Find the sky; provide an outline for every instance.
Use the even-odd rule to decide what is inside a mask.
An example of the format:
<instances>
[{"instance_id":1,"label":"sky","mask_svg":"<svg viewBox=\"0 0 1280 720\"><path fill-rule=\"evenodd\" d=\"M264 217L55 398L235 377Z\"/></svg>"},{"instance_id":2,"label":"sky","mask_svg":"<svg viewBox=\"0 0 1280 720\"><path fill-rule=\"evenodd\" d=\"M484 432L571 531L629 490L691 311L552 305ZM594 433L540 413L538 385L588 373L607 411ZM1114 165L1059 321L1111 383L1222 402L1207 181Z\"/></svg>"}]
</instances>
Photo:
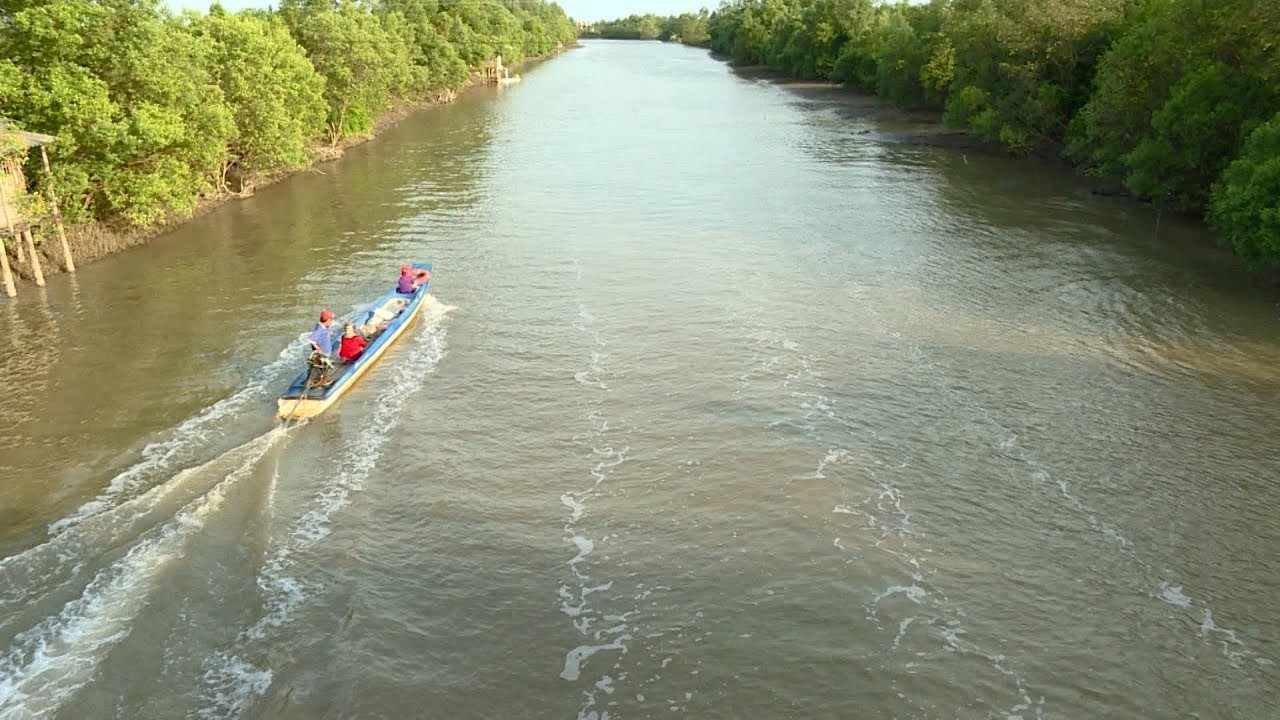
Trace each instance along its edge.
<instances>
[{"instance_id":1,"label":"sky","mask_svg":"<svg viewBox=\"0 0 1280 720\"><path fill-rule=\"evenodd\" d=\"M613 19L633 14L654 13L660 15L670 15L697 10L703 6L713 9L719 5L719 0L557 0L566 13L578 20L594 20ZM279 4L270 0L221 0L222 6L230 11L248 7L265 7ZM175 9L192 8L206 11L213 0L166 0L167 5Z\"/></svg>"}]
</instances>

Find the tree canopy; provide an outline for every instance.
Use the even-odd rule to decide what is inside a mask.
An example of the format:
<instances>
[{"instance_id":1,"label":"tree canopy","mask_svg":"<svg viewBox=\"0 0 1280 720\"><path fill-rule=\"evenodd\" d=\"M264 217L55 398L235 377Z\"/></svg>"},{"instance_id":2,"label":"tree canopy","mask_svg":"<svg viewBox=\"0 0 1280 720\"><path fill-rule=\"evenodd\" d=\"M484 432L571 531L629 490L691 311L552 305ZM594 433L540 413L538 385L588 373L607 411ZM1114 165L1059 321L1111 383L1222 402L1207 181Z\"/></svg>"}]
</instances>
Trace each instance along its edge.
<instances>
[{"instance_id":1,"label":"tree canopy","mask_svg":"<svg viewBox=\"0 0 1280 720\"><path fill-rule=\"evenodd\" d=\"M1275 153L1280 132L1280 3L1237 0L932 0L926 4L876 4L868 0L731 0L708 16L709 47L741 64L763 63L797 77L837 81L874 93L906 107L940 109L947 124L962 127L1017 154L1060 152L1088 172L1121 178L1131 192L1162 207L1207 214L1212 224L1236 251L1255 265L1280 267L1280 244L1275 241L1280 199Z\"/></svg>"},{"instance_id":2,"label":"tree canopy","mask_svg":"<svg viewBox=\"0 0 1280 720\"><path fill-rule=\"evenodd\" d=\"M266 175L309 163L318 141L368 133L392 102L428 99L462 87L473 69L500 52L508 62L546 54L576 38L576 26L557 4L540 0L493 0L440 3L436 0L281 0L278 10L248 10L232 13L215 4L208 13L172 13L155 0L24 0L0 4L0 113L22 128L59 137L49 148L53 164L52 177L31 166L29 174L39 185L52 184L68 218L148 225L170 214L189 213L202 195L225 191L228 170L234 166L243 178Z\"/></svg>"},{"instance_id":3,"label":"tree canopy","mask_svg":"<svg viewBox=\"0 0 1280 720\"><path fill-rule=\"evenodd\" d=\"M697 12L665 17L651 14L633 15L620 19L596 23L583 31L580 37L614 39L675 41L703 47L709 43L708 25L709 13L705 8Z\"/></svg>"}]
</instances>

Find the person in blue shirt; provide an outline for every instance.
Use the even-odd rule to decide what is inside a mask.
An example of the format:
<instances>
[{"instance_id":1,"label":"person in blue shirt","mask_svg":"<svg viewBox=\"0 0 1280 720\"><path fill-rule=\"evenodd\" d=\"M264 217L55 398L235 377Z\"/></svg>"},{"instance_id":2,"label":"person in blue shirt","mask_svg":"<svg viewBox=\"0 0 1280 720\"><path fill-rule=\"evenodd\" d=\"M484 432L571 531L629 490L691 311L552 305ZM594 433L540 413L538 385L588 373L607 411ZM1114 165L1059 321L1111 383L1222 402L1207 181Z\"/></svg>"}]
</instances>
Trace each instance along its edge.
<instances>
[{"instance_id":1,"label":"person in blue shirt","mask_svg":"<svg viewBox=\"0 0 1280 720\"><path fill-rule=\"evenodd\" d=\"M319 385L326 386L334 382L327 377L329 371L332 367L332 362L329 357L332 352L333 344L328 327L332 324L333 315L327 308L321 312L319 321L307 339L312 349L308 363L312 366L320 368Z\"/></svg>"}]
</instances>

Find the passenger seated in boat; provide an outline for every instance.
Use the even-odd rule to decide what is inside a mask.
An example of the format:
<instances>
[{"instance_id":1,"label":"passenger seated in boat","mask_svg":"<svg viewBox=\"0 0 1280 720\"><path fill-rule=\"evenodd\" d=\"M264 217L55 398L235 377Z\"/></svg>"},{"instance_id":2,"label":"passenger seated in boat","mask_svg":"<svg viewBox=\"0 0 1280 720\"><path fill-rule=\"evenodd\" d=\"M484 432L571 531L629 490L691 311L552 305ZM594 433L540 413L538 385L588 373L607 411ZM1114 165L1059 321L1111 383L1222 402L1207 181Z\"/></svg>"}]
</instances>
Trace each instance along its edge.
<instances>
[{"instance_id":1,"label":"passenger seated in boat","mask_svg":"<svg viewBox=\"0 0 1280 720\"><path fill-rule=\"evenodd\" d=\"M400 267L400 277L397 286L397 292L404 294L411 294L415 292L418 287L424 284L428 281L430 274L428 271L419 269L415 273L408 264Z\"/></svg>"},{"instance_id":2,"label":"passenger seated in boat","mask_svg":"<svg viewBox=\"0 0 1280 720\"><path fill-rule=\"evenodd\" d=\"M320 315L319 321L308 338L312 351L308 361L309 365L319 370L318 384L322 387L333 383L327 376L329 371L332 367L332 363L329 357L333 349L329 329L333 319L333 314L325 308Z\"/></svg>"},{"instance_id":3,"label":"passenger seated in boat","mask_svg":"<svg viewBox=\"0 0 1280 720\"><path fill-rule=\"evenodd\" d=\"M359 358L367 346L367 340L357 332L355 326L350 322L344 323L344 333L340 342L339 357L344 361L349 363L354 361Z\"/></svg>"}]
</instances>

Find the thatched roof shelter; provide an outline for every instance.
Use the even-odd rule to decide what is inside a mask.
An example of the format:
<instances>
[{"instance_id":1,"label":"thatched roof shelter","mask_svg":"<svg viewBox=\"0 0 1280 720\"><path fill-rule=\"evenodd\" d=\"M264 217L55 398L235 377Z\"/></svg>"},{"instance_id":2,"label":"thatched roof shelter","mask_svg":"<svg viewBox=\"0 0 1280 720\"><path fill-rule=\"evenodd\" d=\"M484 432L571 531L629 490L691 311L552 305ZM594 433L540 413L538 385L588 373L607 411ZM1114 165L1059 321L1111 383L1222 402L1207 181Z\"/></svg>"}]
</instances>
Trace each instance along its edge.
<instances>
[{"instance_id":1,"label":"thatched roof shelter","mask_svg":"<svg viewBox=\"0 0 1280 720\"><path fill-rule=\"evenodd\" d=\"M12 298L16 293L7 257L7 244L2 239L7 236L12 239L18 263L24 263L23 242L37 286L44 286L43 274L32 233L34 226L48 218L25 217L24 213L25 199L28 193L28 185L23 168L29 149L40 148L41 161L45 172L50 173L49 158L43 146L56 141L56 137L17 129L9 120L0 118L0 224L0 277L6 294ZM74 272L74 262L66 239L54 194L48 189L49 198L66 268L70 272Z\"/></svg>"},{"instance_id":2,"label":"thatched roof shelter","mask_svg":"<svg viewBox=\"0 0 1280 720\"><path fill-rule=\"evenodd\" d=\"M13 129L11 122L5 119L0 119L0 152L6 156L16 151L10 148L30 149L54 142L57 139L53 136Z\"/></svg>"},{"instance_id":3,"label":"thatched roof shelter","mask_svg":"<svg viewBox=\"0 0 1280 720\"><path fill-rule=\"evenodd\" d=\"M23 164L29 149L43 146L56 140L53 136L19 130L13 127L9 120L0 119L0 204L4 204L0 211L0 221L12 222L13 227L19 231L26 229L33 219L24 217L20 209L21 204L20 199L27 194L27 182L23 169ZM4 213L8 213L7 221Z\"/></svg>"}]
</instances>

